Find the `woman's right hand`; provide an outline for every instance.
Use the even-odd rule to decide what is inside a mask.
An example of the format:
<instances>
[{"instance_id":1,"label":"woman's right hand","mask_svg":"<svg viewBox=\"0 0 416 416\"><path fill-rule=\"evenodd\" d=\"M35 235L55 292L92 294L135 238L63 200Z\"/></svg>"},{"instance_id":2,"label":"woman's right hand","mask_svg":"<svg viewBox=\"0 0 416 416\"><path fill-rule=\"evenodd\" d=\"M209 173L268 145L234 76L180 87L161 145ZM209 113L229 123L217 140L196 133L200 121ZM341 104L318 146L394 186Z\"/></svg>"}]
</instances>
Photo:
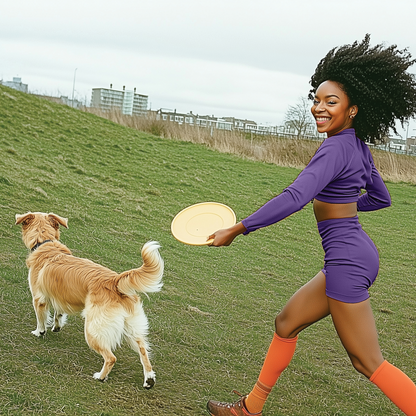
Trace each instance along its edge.
<instances>
[{"instance_id":1,"label":"woman's right hand","mask_svg":"<svg viewBox=\"0 0 416 416\"><path fill-rule=\"evenodd\" d=\"M240 222L229 228L225 229L221 229L212 234L208 238L208 240L213 239L214 241L209 245L218 247L221 246L229 246L238 235L244 233L246 229L243 224Z\"/></svg>"}]
</instances>

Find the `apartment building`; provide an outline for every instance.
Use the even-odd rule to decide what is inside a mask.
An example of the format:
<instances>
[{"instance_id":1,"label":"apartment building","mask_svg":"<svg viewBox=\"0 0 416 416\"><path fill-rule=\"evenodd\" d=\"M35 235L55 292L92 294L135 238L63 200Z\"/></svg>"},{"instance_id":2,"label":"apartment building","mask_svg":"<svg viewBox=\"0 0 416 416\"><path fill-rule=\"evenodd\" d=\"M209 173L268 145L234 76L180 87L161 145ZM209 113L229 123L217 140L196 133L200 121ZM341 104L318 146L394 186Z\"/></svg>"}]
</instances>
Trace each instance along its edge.
<instances>
[{"instance_id":1,"label":"apartment building","mask_svg":"<svg viewBox=\"0 0 416 416\"><path fill-rule=\"evenodd\" d=\"M125 86L123 86L123 90L114 90L111 83L110 88L96 88L92 89L91 107L98 108L104 111L109 111L113 109L119 109L123 114L130 115L142 115L147 112L148 102L148 96L136 93L136 88L133 90L126 90Z\"/></svg>"}]
</instances>

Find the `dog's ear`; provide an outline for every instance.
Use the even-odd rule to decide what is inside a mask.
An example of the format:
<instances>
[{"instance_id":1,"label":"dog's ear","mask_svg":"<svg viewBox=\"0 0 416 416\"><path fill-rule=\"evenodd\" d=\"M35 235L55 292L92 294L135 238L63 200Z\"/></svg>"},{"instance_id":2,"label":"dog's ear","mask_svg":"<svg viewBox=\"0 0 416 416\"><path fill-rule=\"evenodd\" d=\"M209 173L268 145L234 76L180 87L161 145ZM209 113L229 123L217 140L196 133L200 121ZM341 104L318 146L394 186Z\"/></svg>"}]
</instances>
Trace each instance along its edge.
<instances>
[{"instance_id":1,"label":"dog's ear","mask_svg":"<svg viewBox=\"0 0 416 416\"><path fill-rule=\"evenodd\" d=\"M58 215L53 213L49 213L48 216L48 218L52 223L55 229L58 229L60 224L66 228L68 228L68 219L66 218L61 217Z\"/></svg>"},{"instance_id":2,"label":"dog's ear","mask_svg":"<svg viewBox=\"0 0 416 416\"><path fill-rule=\"evenodd\" d=\"M25 214L16 214L15 217L16 220L15 225L19 225L20 224L25 225L30 223L35 217L35 215L30 212L29 212Z\"/></svg>"}]
</instances>

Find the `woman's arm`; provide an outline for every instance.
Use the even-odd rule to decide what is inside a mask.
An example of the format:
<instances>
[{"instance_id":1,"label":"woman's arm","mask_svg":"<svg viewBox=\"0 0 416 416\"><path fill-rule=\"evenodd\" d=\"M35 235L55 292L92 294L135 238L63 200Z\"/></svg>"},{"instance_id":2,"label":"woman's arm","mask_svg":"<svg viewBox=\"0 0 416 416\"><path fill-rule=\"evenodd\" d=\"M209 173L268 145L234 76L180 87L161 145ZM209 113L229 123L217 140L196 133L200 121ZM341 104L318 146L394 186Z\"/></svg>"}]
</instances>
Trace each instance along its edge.
<instances>
[{"instance_id":1,"label":"woman's arm","mask_svg":"<svg viewBox=\"0 0 416 416\"><path fill-rule=\"evenodd\" d=\"M373 161L371 161L372 165L372 171L371 175L372 183L368 183L365 188L366 192L358 198L357 207L358 211L372 211L384 208L391 206L391 198L386 186L383 181Z\"/></svg>"},{"instance_id":2,"label":"woman's arm","mask_svg":"<svg viewBox=\"0 0 416 416\"><path fill-rule=\"evenodd\" d=\"M303 171L299 174L295 181L280 194L269 201L255 212L243 220L242 222L246 229L245 234L278 222L303 208L307 204L318 194L336 177L346 164L348 159L348 154L343 149L342 144L339 140L330 138L324 141Z\"/></svg>"},{"instance_id":3,"label":"woman's arm","mask_svg":"<svg viewBox=\"0 0 416 416\"><path fill-rule=\"evenodd\" d=\"M221 246L230 245L238 234L247 234L259 228L265 227L275 223L300 210L308 203L334 178L342 168L345 162L343 155L336 141L325 141L317 151L309 163L292 184L281 193L269 201L255 212L234 226L227 229L220 230L211 235L209 239L214 238L212 246Z\"/></svg>"}]
</instances>

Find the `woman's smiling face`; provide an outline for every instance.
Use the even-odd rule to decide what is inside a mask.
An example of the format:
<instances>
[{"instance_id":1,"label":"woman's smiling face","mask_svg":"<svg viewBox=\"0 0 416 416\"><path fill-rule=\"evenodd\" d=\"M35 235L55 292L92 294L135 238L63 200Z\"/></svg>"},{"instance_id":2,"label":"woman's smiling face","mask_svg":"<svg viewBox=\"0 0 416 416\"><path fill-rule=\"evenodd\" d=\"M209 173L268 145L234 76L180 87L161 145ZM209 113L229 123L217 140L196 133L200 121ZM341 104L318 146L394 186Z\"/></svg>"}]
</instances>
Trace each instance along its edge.
<instances>
[{"instance_id":1,"label":"woman's smiling face","mask_svg":"<svg viewBox=\"0 0 416 416\"><path fill-rule=\"evenodd\" d=\"M320 84L316 91L311 111L316 121L317 129L319 133L327 133L327 137L330 137L348 128L352 127L354 118L358 111L358 107L355 105L350 106L349 98L337 82L327 80Z\"/></svg>"}]
</instances>

